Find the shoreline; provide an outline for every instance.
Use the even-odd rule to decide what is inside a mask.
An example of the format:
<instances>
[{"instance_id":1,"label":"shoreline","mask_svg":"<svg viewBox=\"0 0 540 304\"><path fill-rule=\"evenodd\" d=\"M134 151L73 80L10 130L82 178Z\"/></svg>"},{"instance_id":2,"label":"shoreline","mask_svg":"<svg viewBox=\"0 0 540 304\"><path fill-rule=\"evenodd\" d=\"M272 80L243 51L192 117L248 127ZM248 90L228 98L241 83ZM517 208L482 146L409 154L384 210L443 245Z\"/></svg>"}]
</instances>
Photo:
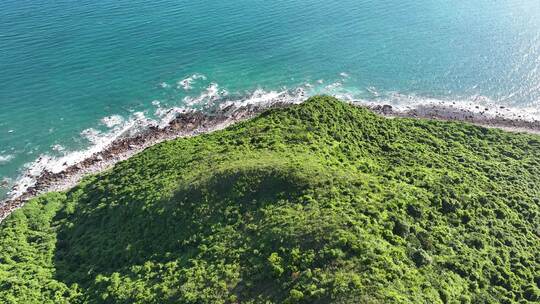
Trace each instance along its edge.
<instances>
[{"instance_id":1,"label":"shoreline","mask_svg":"<svg viewBox=\"0 0 540 304\"><path fill-rule=\"evenodd\" d=\"M143 151L147 148L165 141L194 136L223 129L235 123L255 117L268 109L292 107L296 102L278 100L266 103L241 105L230 104L223 107L219 107L206 113L195 110L179 113L165 127L151 126L133 137L119 138L115 140L102 150L93 154L89 157L56 173L44 170L35 180L35 184L26 189L22 194L8 198L0 202L0 222L29 200L44 193L56 191L65 191L77 185L84 176L101 172L112 168L115 164ZM540 134L540 120L526 120L519 117L506 117L498 111L493 115L487 114L483 111L475 111L442 104L420 105L413 108L401 109L388 105L368 105L355 102L350 102L357 106L369 109L375 113L388 118L409 118L463 122L483 127L500 129L510 132Z\"/></svg>"},{"instance_id":2,"label":"shoreline","mask_svg":"<svg viewBox=\"0 0 540 304\"><path fill-rule=\"evenodd\" d=\"M89 157L56 173L45 170L36 178L33 185L24 190L22 194L10 197L0 202L0 223L14 211L23 206L25 202L42 194L57 191L65 191L77 185L84 176L101 172L110 169L116 164L133 156L156 144L169 140L194 136L223 129L235 123L252 118L268 109L285 107L293 105L293 103L279 101L269 104L236 106L232 104L222 108L205 113L195 110L179 113L164 127L150 126L139 134L132 137L120 138L115 140L102 150L93 154ZM30 176L27 172L24 176Z\"/></svg>"},{"instance_id":3,"label":"shoreline","mask_svg":"<svg viewBox=\"0 0 540 304\"><path fill-rule=\"evenodd\" d=\"M419 105L413 108L403 109L395 109L390 105L385 105L367 106L367 108L378 114L387 117L409 118L435 120L442 121L468 123L481 127L497 129L513 133L524 133L540 135L540 120L528 120L516 115L509 116L497 111L493 114L486 114L487 110L481 111L475 111L468 109L450 106L445 104L428 104L426 105ZM503 106L501 109L505 109Z\"/></svg>"}]
</instances>

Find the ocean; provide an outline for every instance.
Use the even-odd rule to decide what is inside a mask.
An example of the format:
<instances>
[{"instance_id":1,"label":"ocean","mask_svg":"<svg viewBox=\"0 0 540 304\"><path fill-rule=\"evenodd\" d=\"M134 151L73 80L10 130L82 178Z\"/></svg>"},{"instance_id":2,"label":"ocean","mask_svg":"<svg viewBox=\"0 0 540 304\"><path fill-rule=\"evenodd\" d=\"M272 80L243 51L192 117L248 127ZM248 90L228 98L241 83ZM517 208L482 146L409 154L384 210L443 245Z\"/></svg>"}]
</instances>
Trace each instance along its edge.
<instances>
[{"instance_id":1,"label":"ocean","mask_svg":"<svg viewBox=\"0 0 540 304\"><path fill-rule=\"evenodd\" d=\"M5 198L13 185L33 183L24 173L39 174L40 170L58 170L102 148L119 136L127 136L150 124L158 124L170 118L170 109L187 108L205 109L206 105L227 102L263 102L276 98L298 99L300 90L308 95L327 94L367 103L391 104L397 107L411 107L427 103L446 103L466 107L499 107L528 119L540 118L540 0L404 0L400 1L372 0L319 1L315 0L249 0L194 1L86 0L80 1L2 0L0 6L0 198Z\"/></svg>"}]
</instances>

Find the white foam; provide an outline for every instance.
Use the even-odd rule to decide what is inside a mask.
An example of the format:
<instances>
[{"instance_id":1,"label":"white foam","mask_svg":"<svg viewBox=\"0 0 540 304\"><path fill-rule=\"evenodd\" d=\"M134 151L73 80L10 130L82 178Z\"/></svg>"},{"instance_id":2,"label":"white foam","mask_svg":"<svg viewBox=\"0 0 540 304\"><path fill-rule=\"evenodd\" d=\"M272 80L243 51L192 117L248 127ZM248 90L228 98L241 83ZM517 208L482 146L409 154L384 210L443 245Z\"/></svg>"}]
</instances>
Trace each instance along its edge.
<instances>
[{"instance_id":1,"label":"white foam","mask_svg":"<svg viewBox=\"0 0 540 304\"><path fill-rule=\"evenodd\" d=\"M450 99L444 99L424 96L420 96L412 94L405 94L397 92L388 92L384 94L378 92L377 99L373 100L368 100L360 98L355 98L354 102L369 105L377 105L388 104L393 106L396 111L405 111L413 109L430 108L430 107L455 109L457 111L463 110L472 113L481 114L487 118L491 118L500 117L510 119L518 119L528 121L533 121L540 120L540 109L536 106L515 108L517 107L503 106L498 102L486 96L480 95L476 95L469 97Z\"/></svg>"},{"instance_id":2,"label":"white foam","mask_svg":"<svg viewBox=\"0 0 540 304\"><path fill-rule=\"evenodd\" d=\"M5 164L11 161L14 157L13 155L0 155L0 165L3 164Z\"/></svg>"},{"instance_id":3,"label":"white foam","mask_svg":"<svg viewBox=\"0 0 540 304\"><path fill-rule=\"evenodd\" d=\"M160 128L164 128L168 126L172 120L174 120L178 115L179 114L187 112L190 109L181 107L166 108L158 107L155 112L154 114L159 118L159 123L158 121L157 126Z\"/></svg>"},{"instance_id":4,"label":"white foam","mask_svg":"<svg viewBox=\"0 0 540 304\"><path fill-rule=\"evenodd\" d=\"M83 138L87 139L90 143L95 144L98 142L99 142L100 138L101 131L98 130L93 128L89 128L82 131L80 134Z\"/></svg>"},{"instance_id":5,"label":"white foam","mask_svg":"<svg viewBox=\"0 0 540 304\"><path fill-rule=\"evenodd\" d=\"M52 150L56 151L57 152L63 152L65 150L65 146L64 148L63 146L59 144L56 144L52 146Z\"/></svg>"},{"instance_id":6,"label":"white foam","mask_svg":"<svg viewBox=\"0 0 540 304\"><path fill-rule=\"evenodd\" d=\"M231 100L221 103L220 106L221 108L225 108L232 105L240 107L250 105L269 105L273 103L286 103L295 104L300 103L305 100L307 96L306 91L302 88L298 88L292 91L288 90L276 91L266 91L260 88L245 97L241 98L237 100Z\"/></svg>"},{"instance_id":7,"label":"white foam","mask_svg":"<svg viewBox=\"0 0 540 304\"><path fill-rule=\"evenodd\" d=\"M325 89L326 90L332 92L330 91L336 90L336 89L341 87L342 85L342 83L340 82L335 82L331 84L326 86Z\"/></svg>"},{"instance_id":8,"label":"white foam","mask_svg":"<svg viewBox=\"0 0 540 304\"><path fill-rule=\"evenodd\" d=\"M344 78L349 78L349 74L345 72L341 72L343 73L340 73L340 76Z\"/></svg>"},{"instance_id":9,"label":"white foam","mask_svg":"<svg viewBox=\"0 0 540 304\"><path fill-rule=\"evenodd\" d=\"M158 85L160 85L160 87L164 88L164 89L172 87L171 86L171 85L165 82L162 82Z\"/></svg>"},{"instance_id":10,"label":"white foam","mask_svg":"<svg viewBox=\"0 0 540 304\"><path fill-rule=\"evenodd\" d=\"M187 96L182 101L188 106L192 106L204 104L211 104L223 97L227 96L230 93L224 89L220 89L218 84L213 82L197 97Z\"/></svg>"},{"instance_id":11,"label":"white foam","mask_svg":"<svg viewBox=\"0 0 540 304\"><path fill-rule=\"evenodd\" d=\"M77 164L97 153L102 151L117 139L123 136L132 136L141 130L153 124L154 122L146 118L143 112L136 112L129 120L125 120L120 124L115 126L108 132L102 132L93 128L87 129L81 132L81 136L89 141L92 144L87 149L76 151L66 151L64 156L58 157L53 157L44 153L35 161L26 165L24 173L16 182L12 189L8 194L11 197L16 197L21 195L29 188L36 184L36 178L46 171L53 173L58 173L73 165Z\"/></svg>"},{"instance_id":12,"label":"white foam","mask_svg":"<svg viewBox=\"0 0 540 304\"><path fill-rule=\"evenodd\" d=\"M372 86L368 87L365 89L375 97L379 97L380 95L380 94L375 87Z\"/></svg>"},{"instance_id":13,"label":"white foam","mask_svg":"<svg viewBox=\"0 0 540 304\"><path fill-rule=\"evenodd\" d=\"M109 128L111 128L115 126L120 125L123 121L124 120L122 116L118 115L113 115L111 116L105 117L101 119L101 123L108 127Z\"/></svg>"},{"instance_id":14,"label":"white foam","mask_svg":"<svg viewBox=\"0 0 540 304\"><path fill-rule=\"evenodd\" d=\"M186 78L179 81L178 80L177 87L179 89L181 88L187 91L192 89L192 85L198 80L205 80L207 79L205 75L199 74L196 73Z\"/></svg>"}]
</instances>

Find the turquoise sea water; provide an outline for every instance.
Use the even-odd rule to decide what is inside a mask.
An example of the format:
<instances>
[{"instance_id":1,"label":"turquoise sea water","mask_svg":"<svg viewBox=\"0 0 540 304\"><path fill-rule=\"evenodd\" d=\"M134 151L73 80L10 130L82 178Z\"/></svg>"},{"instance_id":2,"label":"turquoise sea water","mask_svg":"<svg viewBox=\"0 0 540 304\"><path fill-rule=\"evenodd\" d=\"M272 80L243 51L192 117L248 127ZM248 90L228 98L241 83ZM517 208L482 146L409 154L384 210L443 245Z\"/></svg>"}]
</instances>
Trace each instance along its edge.
<instances>
[{"instance_id":1,"label":"turquoise sea water","mask_svg":"<svg viewBox=\"0 0 540 304\"><path fill-rule=\"evenodd\" d=\"M458 102L502 105L536 115L540 112L540 0L404 0L400 1L366 0L321 1L315 0L241 0L195 1L86 0L82 1L4 0L0 2L0 180L11 185L40 156L59 157L65 155L75 158L81 156L72 152L106 144L111 135L137 127L147 119L159 119L163 109L174 107L199 107L209 102L219 103L224 100L260 100L301 87L309 94L326 93L365 101L406 105L427 102ZM0 192L0 197L6 196L5 186Z\"/></svg>"}]
</instances>

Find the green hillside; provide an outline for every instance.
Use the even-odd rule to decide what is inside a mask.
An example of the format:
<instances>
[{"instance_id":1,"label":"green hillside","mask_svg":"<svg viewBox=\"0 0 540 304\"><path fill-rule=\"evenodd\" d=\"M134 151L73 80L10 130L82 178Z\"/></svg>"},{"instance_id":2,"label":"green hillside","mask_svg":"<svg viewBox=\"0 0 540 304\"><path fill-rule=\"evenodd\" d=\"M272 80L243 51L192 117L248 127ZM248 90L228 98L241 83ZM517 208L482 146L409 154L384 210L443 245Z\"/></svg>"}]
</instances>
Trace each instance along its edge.
<instances>
[{"instance_id":1,"label":"green hillside","mask_svg":"<svg viewBox=\"0 0 540 304\"><path fill-rule=\"evenodd\" d=\"M50 193L31 201L0 224L0 303L483 303L539 303L540 294L540 136L515 134L458 123L408 119L388 119L329 97L315 97L299 106L266 112L256 118L213 133L159 144L99 175L91 176L67 193Z\"/></svg>"}]
</instances>

